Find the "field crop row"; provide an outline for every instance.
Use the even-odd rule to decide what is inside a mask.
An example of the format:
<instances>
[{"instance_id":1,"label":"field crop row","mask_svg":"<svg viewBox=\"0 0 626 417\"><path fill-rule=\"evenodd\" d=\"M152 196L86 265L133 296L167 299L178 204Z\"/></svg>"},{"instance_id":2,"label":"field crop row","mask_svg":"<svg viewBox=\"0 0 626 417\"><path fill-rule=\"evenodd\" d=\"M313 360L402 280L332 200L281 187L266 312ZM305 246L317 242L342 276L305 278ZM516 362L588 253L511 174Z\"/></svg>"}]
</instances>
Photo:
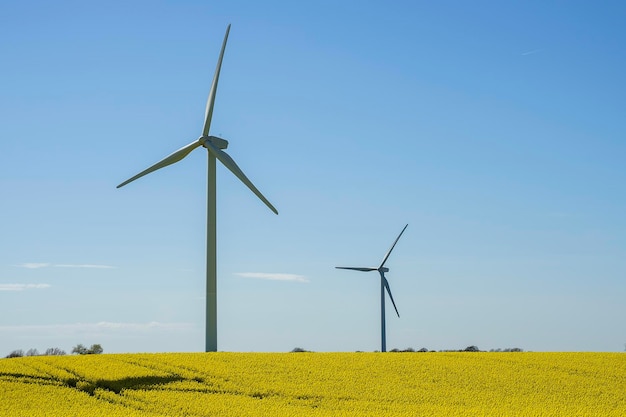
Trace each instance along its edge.
<instances>
[{"instance_id":1,"label":"field crop row","mask_svg":"<svg viewBox=\"0 0 626 417\"><path fill-rule=\"evenodd\" d=\"M0 416L210 416L302 416L389 416L626 416L626 355L605 353L440 353L239 353L126 354L17 358L0 360Z\"/></svg>"}]
</instances>

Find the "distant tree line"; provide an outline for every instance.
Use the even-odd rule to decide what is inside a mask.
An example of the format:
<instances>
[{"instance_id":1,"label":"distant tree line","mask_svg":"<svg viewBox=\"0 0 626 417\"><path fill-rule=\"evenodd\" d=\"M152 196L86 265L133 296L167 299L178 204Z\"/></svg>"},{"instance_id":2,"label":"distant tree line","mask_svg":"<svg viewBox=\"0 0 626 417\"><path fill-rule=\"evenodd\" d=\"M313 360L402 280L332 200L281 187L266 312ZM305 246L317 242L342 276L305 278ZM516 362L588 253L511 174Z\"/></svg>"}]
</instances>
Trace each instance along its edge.
<instances>
[{"instance_id":1,"label":"distant tree line","mask_svg":"<svg viewBox=\"0 0 626 417\"><path fill-rule=\"evenodd\" d=\"M37 349L32 349L32 348L25 352L21 349L15 350L8 354L5 358L12 358L28 356L53 356L66 355L66 352L64 350L54 347L56 348L48 348L44 353L40 354Z\"/></svg>"},{"instance_id":2,"label":"distant tree line","mask_svg":"<svg viewBox=\"0 0 626 417\"><path fill-rule=\"evenodd\" d=\"M439 350L439 352L485 352L480 350L476 345L472 345L463 349L443 350ZM426 348L421 348L418 350L409 347L405 349L399 349L395 348L390 350L389 352L438 352L435 350L430 350ZM507 348L503 349L500 348L496 349L492 349L488 352L523 352L523 349L519 348ZM311 352L299 347L295 347L291 352ZM362 352L361 350L356 352Z\"/></svg>"},{"instance_id":3,"label":"distant tree line","mask_svg":"<svg viewBox=\"0 0 626 417\"><path fill-rule=\"evenodd\" d=\"M486 352L481 350L475 345L471 345L463 349L449 349L439 350L439 352ZM389 352L438 352L435 350L429 350L426 348L422 348L417 351L410 347L403 350L397 349L393 349ZM519 348L509 348L503 349L500 348L496 349L492 349L488 352L523 352L523 349Z\"/></svg>"},{"instance_id":4,"label":"distant tree line","mask_svg":"<svg viewBox=\"0 0 626 417\"><path fill-rule=\"evenodd\" d=\"M5 358L14 358L28 356L55 356L66 355L66 352L64 350L54 347L56 348L48 348L44 353L40 354L37 349L32 349L32 348L25 352L21 349L15 350L8 354ZM94 344L89 348L88 348L81 344L77 344L72 350L71 353L74 354L84 355L85 354L99 354L103 353L103 347L99 344Z\"/></svg>"}]
</instances>

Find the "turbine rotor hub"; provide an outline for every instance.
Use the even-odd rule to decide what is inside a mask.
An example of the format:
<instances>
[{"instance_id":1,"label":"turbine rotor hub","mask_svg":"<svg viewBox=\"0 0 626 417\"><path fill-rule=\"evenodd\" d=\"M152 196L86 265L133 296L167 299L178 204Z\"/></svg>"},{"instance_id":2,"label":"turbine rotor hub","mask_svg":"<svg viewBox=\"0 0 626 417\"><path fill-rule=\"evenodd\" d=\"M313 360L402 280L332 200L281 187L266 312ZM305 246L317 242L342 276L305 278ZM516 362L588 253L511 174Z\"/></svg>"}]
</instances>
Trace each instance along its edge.
<instances>
[{"instance_id":1,"label":"turbine rotor hub","mask_svg":"<svg viewBox=\"0 0 626 417\"><path fill-rule=\"evenodd\" d=\"M208 147L204 144L209 141L211 144L215 146L219 149L227 149L228 145L228 141L224 139L214 136L203 136L198 139L198 140L205 148Z\"/></svg>"}]
</instances>

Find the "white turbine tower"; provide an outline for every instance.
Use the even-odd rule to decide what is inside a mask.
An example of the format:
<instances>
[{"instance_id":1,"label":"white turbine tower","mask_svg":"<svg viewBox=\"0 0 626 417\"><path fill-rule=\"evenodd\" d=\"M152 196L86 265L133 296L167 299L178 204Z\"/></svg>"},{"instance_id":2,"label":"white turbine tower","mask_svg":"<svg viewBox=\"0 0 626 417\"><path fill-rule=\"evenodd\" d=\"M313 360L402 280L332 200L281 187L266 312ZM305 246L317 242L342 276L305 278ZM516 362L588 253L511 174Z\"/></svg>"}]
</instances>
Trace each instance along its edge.
<instances>
[{"instance_id":1,"label":"white turbine tower","mask_svg":"<svg viewBox=\"0 0 626 417\"><path fill-rule=\"evenodd\" d=\"M354 270L363 272L378 271L380 275L381 297L381 351L386 353L386 338L385 315L385 291L387 291L396 312L399 318L399 313L392 295L389 284L384 274L390 270L384 266L392 251L408 225L408 223L402 230L387 253L378 267L335 267L338 269Z\"/></svg>"},{"instance_id":2,"label":"white turbine tower","mask_svg":"<svg viewBox=\"0 0 626 417\"><path fill-rule=\"evenodd\" d=\"M237 177L260 199L276 214L279 214L274 207L261 193L246 176L231 157L223 150L227 148L229 141L213 136L209 136L209 132L222 61L230 29L230 23L226 31L207 102L202 134L198 139L174 152L157 163L117 186L119 188L141 177L159 169L180 161L195 149L201 146L207 149L208 154L207 217L206 277L207 281L206 290L206 352L217 351L217 300L216 293L217 285L216 224L216 158Z\"/></svg>"}]
</instances>

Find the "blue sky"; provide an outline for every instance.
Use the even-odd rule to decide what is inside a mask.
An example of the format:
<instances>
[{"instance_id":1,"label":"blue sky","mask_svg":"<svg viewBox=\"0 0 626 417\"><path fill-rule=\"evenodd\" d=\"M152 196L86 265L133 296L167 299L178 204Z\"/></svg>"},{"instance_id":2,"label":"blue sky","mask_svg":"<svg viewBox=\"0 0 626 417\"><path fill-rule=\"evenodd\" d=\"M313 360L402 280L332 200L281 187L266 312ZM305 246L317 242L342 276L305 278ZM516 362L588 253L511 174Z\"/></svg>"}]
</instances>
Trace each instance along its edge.
<instances>
[{"instance_id":1,"label":"blue sky","mask_svg":"<svg viewBox=\"0 0 626 417\"><path fill-rule=\"evenodd\" d=\"M626 343L626 219L626 105L625 4L621 2L351 2L131 2L11 1L0 4L0 202L0 352L101 343L106 352L195 351L204 350L206 157L201 148L182 161L117 190L116 185L197 138L201 134L205 103L226 26L232 23L210 133L230 140L228 152L280 213L277 217L225 168L218 167L218 348L229 351L287 351L297 346L318 351L379 350L379 282L376 275L336 270L334 265L376 266L404 225L410 224L388 261L388 277L401 317L388 304L387 347L445 349L476 345L483 349L514 347L537 351L621 351Z\"/></svg>"}]
</instances>

